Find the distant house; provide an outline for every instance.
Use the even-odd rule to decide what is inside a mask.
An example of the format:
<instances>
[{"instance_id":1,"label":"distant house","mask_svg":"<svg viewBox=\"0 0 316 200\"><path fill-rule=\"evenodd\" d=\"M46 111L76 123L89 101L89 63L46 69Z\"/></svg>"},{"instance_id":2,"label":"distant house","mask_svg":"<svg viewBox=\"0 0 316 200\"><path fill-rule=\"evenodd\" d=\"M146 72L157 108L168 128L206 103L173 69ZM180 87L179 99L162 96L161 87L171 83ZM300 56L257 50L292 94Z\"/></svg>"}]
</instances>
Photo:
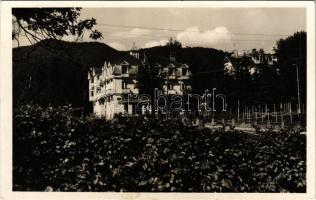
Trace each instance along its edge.
<instances>
[{"instance_id":1,"label":"distant house","mask_svg":"<svg viewBox=\"0 0 316 200\"><path fill-rule=\"evenodd\" d=\"M274 54L268 53L264 53L263 50L258 51L255 49L253 49L252 52L246 52L240 53L236 50L234 50L232 54L230 59L225 58L224 63L224 69L225 73L230 75L237 70L248 70L249 74L252 76L257 75L255 74L260 74L263 68L266 67L274 67L277 62L277 58ZM236 69L236 66L239 66L239 69Z\"/></svg>"},{"instance_id":2,"label":"distant house","mask_svg":"<svg viewBox=\"0 0 316 200\"><path fill-rule=\"evenodd\" d=\"M104 65L100 68L93 67L89 70L88 74L89 86L89 99L93 104L93 110L94 114L100 117L104 116L108 119L112 119L115 114L130 115L137 114L136 103L135 101L132 101L133 96L138 95L139 91L137 87L137 75L139 66L142 64L139 60L132 57L133 56L126 55L116 60L110 61L105 61Z\"/></svg>"},{"instance_id":3,"label":"distant house","mask_svg":"<svg viewBox=\"0 0 316 200\"><path fill-rule=\"evenodd\" d=\"M256 64L263 64L274 65L277 61L277 59L275 55L273 54L262 53L260 54L260 53L255 55L251 55L252 61Z\"/></svg>"},{"instance_id":4,"label":"distant house","mask_svg":"<svg viewBox=\"0 0 316 200\"><path fill-rule=\"evenodd\" d=\"M233 61L226 56L224 59L224 74L231 76L235 76L236 74L236 70L233 64Z\"/></svg>"},{"instance_id":5,"label":"distant house","mask_svg":"<svg viewBox=\"0 0 316 200\"><path fill-rule=\"evenodd\" d=\"M158 77L160 78L161 86L160 91L165 95L182 95L192 90L190 81L192 75L188 65L184 63L177 62L174 57L169 58L159 57L155 57L154 59L153 57L152 65L154 65L154 68L158 69Z\"/></svg>"}]
</instances>

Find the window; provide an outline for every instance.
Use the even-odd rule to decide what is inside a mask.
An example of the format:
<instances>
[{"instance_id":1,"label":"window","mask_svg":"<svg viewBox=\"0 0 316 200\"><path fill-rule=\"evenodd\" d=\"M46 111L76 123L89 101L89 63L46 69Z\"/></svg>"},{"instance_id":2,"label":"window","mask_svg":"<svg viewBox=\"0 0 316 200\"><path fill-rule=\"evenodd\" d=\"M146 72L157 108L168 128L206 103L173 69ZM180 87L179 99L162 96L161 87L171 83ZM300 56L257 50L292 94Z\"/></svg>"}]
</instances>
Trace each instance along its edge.
<instances>
[{"instance_id":1,"label":"window","mask_svg":"<svg viewBox=\"0 0 316 200\"><path fill-rule=\"evenodd\" d=\"M173 75L173 69L169 69L168 72L169 76Z\"/></svg>"},{"instance_id":2,"label":"window","mask_svg":"<svg viewBox=\"0 0 316 200\"><path fill-rule=\"evenodd\" d=\"M99 75L97 75L97 80L99 80Z\"/></svg>"},{"instance_id":3,"label":"window","mask_svg":"<svg viewBox=\"0 0 316 200\"><path fill-rule=\"evenodd\" d=\"M136 105L132 105L132 114L137 114L137 112Z\"/></svg>"},{"instance_id":4,"label":"window","mask_svg":"<svg viewBox=\"0 0 316 200\"><path fill-rule=\"evenodd\" d=\"M189 70L186 69L182 69L182 75L185 76L187 75L187 71Z\"/></svg>"},{"instance_id":5,"label":"window","mask_svg":"<svg viewBox=\"0 0 316 200\"><path fill-rule=\"evenodd\" d=\"M122 89L127 89L127 82L123 81L122 82Z\"/></svg>"},{"instance_id":6,"label":"window","mask_svg":"<svg viewBox=\"0 0 316 200\"><path fill-rule=\"evenodd\" d=\"M91 83L94 83L94 77L91 78Z\"/></svg>"},{"instance_id":7,"label":"window","mask_svg":"<svg viewBox=\"0 0 316 200\"><path fill-rule=\"evenodd\" d=\"M127 113L128 111L128 103L124 103L124 109Z\"/></svg>"},{"instance_id":8,"label":"window","mask_svg":"<svg viewBox=\"0 0 316 200\"><path fill-rule=\"evenodd\" d=\"M91 94L91 96L94 96L94 91L92 89Z\"/></svg>"},{"instance_id":9,"label":"window","mask_svg":"<svg viewBox=\"0 0 316 200\"><path fill-rule=\"evenodd\" d=\"M173 89L173 85L174 84L170 83L168 85L168 90L172 90Z\"/></svg>"},{"instance_id":10,"label":"window","mask_svg":"<svg viewBox=\"0 0 316 200\"><path fill-rule=\"evenodd\" d=\"M126 74L127 72L127 66L126 65L122 65L122 74Z\"/></svg>"}]
</instances>

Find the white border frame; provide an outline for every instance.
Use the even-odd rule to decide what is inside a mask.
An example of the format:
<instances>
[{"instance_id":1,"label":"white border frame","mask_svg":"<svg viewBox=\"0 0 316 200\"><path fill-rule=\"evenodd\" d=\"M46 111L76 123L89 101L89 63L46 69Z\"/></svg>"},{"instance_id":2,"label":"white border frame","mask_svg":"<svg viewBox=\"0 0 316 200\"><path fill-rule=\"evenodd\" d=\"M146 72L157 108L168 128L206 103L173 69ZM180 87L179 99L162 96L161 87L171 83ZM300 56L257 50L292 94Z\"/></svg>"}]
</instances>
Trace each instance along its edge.
<instances>
[{"instance_id":1,"label":"white border frame","mask_svg":"<svg viewBox=\"0 0 316 200\"><path fill-rule=\"evenodd\" d=\"M79 200L88 199L140 199L144 200L151 199L301 199L310 199L315 198L315 97L315 6L314 2L309 1L258 1L260 2L248 1L241 2L235 1L214 1L210 2L202 1L198 2L184 1L147 2L143 1L114 1L110 2L90 1L54 1L39 1L35 2L27 1L12 1L10 2L1 2L1 31L0 78L0 139L0 171L0 176L1 180L0 185L0 198L7 199L75 199ZM151 193L109 192L54 192L50 193L44 192L12 192L12 42L11 38L12 22L11 7L41 7L205 7L228 7L235 8L242 7L246 8L257 7L297 7L306 8L307 42L307 127L307 193L209 193Z\"/></svg>"}]
</instances>

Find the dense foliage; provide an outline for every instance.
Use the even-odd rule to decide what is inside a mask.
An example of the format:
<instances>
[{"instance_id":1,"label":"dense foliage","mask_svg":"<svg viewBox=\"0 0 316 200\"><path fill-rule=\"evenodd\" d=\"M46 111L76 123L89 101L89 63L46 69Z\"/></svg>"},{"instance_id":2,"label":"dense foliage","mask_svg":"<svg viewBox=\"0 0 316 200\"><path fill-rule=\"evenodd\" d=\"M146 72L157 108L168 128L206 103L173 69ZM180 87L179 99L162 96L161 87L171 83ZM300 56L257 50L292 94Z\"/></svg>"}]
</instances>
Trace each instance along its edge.
<instances>
[{"instance_id":1,"label":"dense foliage","mask_svg":"<svg viewBox=\"0 0 316 200\"><path fill-rule=\"evenodd\" d=\"M295 132L287 131L251 134L235 131L224 132L185 126L180 121L149 118L117 118L111 122L91 117L81 117L80 111L67 106L55 108L51 107L45 108L37 106L26 105L14 109L13 158L13 190L40 191L44 190L65 191L150 191L215 192L306 192L306 137Z\"/></svg>"},{"instance_id":2,"label":"dense foliage","mask_svg":"<svg viewBox=\"0 0 316 200\"><path fill-rule=\"evenodd\" d=\"M302 31L301 32L297 32L291 36L284 39L277 40L277 45L275 50L278 58L278 63L280 70L281 77L279 79L277 85L280 89L278 90L280 91L279 96L285 99L290 99L297 96L297 68L298 70L298 77L299 77L302 102L306 102L307 76L307 36L306 32Z\"/></svg>"}]
</instances>

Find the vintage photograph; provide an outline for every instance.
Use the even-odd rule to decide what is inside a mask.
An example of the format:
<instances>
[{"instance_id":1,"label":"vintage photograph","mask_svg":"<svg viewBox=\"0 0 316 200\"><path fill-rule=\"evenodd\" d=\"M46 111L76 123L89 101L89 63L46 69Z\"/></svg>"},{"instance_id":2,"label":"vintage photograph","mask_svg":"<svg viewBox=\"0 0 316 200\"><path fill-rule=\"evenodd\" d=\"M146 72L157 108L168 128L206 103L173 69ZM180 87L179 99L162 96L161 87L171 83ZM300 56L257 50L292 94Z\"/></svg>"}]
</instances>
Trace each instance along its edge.
<instances>
[{"instance_id":1,"label":"vintage photograph","mask_svg":"<svg viewBox=\"0 0 316 200\"><path fill-rule=\"evenodd\" d=\"M307 13L305 7L105 7L39 7L15 7L11 9L12 29L12 191L55 192L111 192L262 193L307 193L307 112L307 55Z\"/></svg>"}]
</instances>

